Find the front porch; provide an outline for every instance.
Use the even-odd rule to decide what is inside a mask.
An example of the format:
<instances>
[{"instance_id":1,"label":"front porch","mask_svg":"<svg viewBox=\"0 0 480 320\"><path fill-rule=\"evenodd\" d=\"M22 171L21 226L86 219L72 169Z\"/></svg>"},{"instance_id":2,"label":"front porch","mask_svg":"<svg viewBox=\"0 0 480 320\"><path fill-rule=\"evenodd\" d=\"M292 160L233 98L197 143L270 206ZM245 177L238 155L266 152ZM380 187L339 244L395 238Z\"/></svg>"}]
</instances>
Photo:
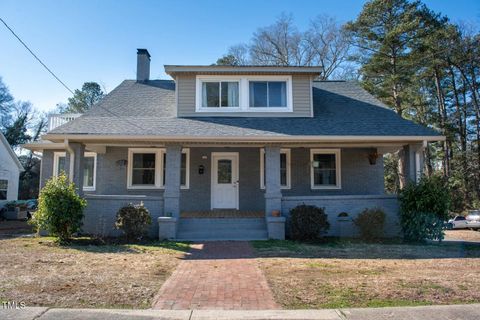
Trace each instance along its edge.
<instances>
[{"instance_id":1,"label":"front porch","mask_svg":"<svg viewBox=\"0 0 480 320\"><path fill-rule=\"evenodd\" d=\"M285 233L284 222L291 208L304 203L326 208L331 226L330 235L353 236L354 232L351 221L362 209L378 206L384 208L393 221L396 217L396 198L384 196L384 172L382 155L387 152L402 151L409 179L418 180L422 166L422 144L365 143L361 144L282 144L206 145L198 144L112 145L98 146L69 143L70 152L66 152L65 167L78 187L88 199L84 228L85 233L117 234L112 228L117 210L126 203L143 201L154 219L167 226L168 234L159 237L175 239L200 239L202 231L205 239L246 239L283 238ZM96 190L82 190L82 164L84 151L96 151ZM158 235L162 227L154 224L149 235ZM338 215L347 211L349 223L345 223ZM46 153L44 157L44 170L48 162L50 154ZM282 217L274 217L274 213L280 213Z\"/></svg>"},{"instance_id":2,"label":"front porch","mask_svg":"<svg viewBox=\"0 0 480 320\"><path fill-rule=\"evenodd\" d=\"M180 218L183 219L227 219L231 218L242 219L247 218L245 219L252 218L264 218L266 214L262 211L243 211L232 209L218 209L216 210L194 211L185 211L180 213Z\"/></svg>"}]
</instances>

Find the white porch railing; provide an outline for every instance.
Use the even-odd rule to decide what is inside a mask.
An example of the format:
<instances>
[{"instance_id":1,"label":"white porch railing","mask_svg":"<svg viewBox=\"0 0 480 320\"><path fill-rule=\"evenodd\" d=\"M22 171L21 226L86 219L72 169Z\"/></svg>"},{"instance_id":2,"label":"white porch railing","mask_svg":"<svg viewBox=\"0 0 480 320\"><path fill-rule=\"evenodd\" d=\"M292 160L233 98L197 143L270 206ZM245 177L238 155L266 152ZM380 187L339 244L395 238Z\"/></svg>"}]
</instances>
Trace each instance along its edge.
<instances>
[{"instance_id":1,"label":"white porch railing","mask_svg":"<svg viewBox=\"0 0 480 320\"><path fill-rule=\"evenodd\" d=\"M75 114L53 114L48 117L48 131L50 131L56 128L79 117L82 114L77 113Z\"/></svg>"}]
</instances>

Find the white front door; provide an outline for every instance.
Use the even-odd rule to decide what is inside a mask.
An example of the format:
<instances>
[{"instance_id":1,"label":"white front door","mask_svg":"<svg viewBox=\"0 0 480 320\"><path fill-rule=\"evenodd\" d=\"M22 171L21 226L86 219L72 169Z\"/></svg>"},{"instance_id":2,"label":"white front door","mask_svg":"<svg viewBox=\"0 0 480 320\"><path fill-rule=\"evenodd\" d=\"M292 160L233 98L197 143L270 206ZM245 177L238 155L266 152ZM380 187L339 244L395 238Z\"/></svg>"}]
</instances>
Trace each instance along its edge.
<instances>
[{"instance_id":1,"label":"white front door","mask_svg":"<svg viewBox=\"0 0 480 320\"><path fill-rule=\"evenodd\" d=\"M239 157L238 153L226 152L214 152L212 155L212 175L211 198L211 209L239 209L239 193L238 170L238 162Z\"/></svg>"}]
</instances>

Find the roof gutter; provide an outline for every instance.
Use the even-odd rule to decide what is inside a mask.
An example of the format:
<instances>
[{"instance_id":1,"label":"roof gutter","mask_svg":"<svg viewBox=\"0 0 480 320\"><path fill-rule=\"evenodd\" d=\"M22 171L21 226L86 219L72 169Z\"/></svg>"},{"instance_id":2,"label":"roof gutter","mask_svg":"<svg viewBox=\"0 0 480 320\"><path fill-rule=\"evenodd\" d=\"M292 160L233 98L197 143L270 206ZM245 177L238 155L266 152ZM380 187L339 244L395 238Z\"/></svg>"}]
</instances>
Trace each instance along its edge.
<instances>
[{"instance_id":1,"label":"roof gutter","mask_svg":"<svg viewBox=\"0 0 480 320\"><path fill-rule=\"evenodd\" d=\"M120 141L160 141L179 142L183 141L200 142L265 142L270 143L293 142L303 141L308 142L421 142L426 141L428 142L443 141L447 138L444 136L228 136L224 137L220 136L171 136L149 135L104 135L82 134L45 134L41 139L48 140L55 142L63 140L67 142L71 141L90 142L112 140Z\"/></svg>"},{"instance_id":2,"label":"roof gutter","mask_svg":"<svg viewBox=\"0 0 480 320\"><path fill-rule=\"evenodd\" d=\"M69 154L70 155L69 162L69 177L71 181L73 179L74 165L74 158L75 156L74 151L69 144L69 141L66 137L64 140L64 145L66 150Z\"/></svg>"}]
</instances>

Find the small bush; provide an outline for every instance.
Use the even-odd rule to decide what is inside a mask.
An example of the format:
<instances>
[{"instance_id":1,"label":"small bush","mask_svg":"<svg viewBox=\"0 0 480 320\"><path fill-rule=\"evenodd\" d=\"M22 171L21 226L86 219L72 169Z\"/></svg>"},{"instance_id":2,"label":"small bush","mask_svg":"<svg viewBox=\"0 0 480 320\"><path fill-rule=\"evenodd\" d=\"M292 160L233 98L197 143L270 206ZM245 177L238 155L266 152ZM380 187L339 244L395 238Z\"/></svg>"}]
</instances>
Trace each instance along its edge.
<instances>
[{"instance_id":1,"label":"small bush","mask_svg":"<svg viewBox=\"0 0 480 320\"><path fill-rule=\"evenodd\" d=\"M320 208L313 206L302 204L290 210L290 214L291 238L297 240L314 240L320 238L323 234L327 232L330 226L325 213L324 208Z\"/></svg>"},{"instance_id":2,"label":"small bush","mask_svg":"<svg viewBox=\"0 0 480 320\"><path fill-rule=\"evenodd\" d=\"M139 240L146 234L147 230L152 221L150 214L147 208L144 208L143 202L138 205L129 204L123 207L118 211L115 225L117 229L122 230L127 240Z\"/></svg>"},{"instance_id":3,"label":"small bush","mask_svg":"<svg viewBox=\"0 0 480 320\"><path fill-rule=\"evenodd\" d=\"M441 177L434 176L429 178L423 178L418 184L410 183L399 193L400 205L400 222L405 240L410 241L443 240L443 222L448 219L451 200L449 190Z\"/></svg>"},{"instance_id":4,"label":"small bush","mask_svg":"<svg viewBox=\"0 0 480 320\"><path fill-rule=\"evenodd\" d=\"M82 225L83 211L86 205L86 200L79 196L76 191L74 183L71 182L63 172L57 177L53 177L47 181L46 185L40 192L38 204L38 209L35 213L31 223L39 230L46 230L49 234L58 238L60 242L65 242L71 239L72 235L80 230Z\"/></svg>"},{"instance_id":5,"label":"small bush","mask_svg":"<svg viewBox=\"0 0 480 320\"><path fill-rule=\"evenodd\" d=\"M382 209L378 208L364 209L353 221L355 225L359 228L361 238L365 240L370 241L378 239L383 238L384 234L384 226L386 217L385 213Z\"/></svg>"}]
</instances>

